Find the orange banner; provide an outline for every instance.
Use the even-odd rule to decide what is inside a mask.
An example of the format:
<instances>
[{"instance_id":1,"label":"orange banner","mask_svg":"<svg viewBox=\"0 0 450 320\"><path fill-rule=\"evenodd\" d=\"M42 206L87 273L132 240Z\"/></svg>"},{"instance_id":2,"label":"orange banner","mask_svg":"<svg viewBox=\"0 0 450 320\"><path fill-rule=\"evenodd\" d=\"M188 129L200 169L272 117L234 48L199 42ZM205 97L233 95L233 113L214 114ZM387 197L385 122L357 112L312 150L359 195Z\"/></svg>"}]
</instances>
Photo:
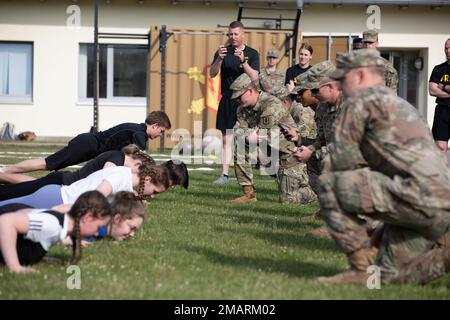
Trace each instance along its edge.
<instances>
[{"instance_id":1,"label":"orange banner","mask_svg":"<svg viewBox=\"0 0 450 320\"><path fill-rule=\"evenodd\" d=\"M219 104L221 97L221 80L220 73L213 78L211 78L209 73L210 69L210 65L207 65L204 70L205 70L205 103L206 107L216 112L217 112Z\"/></svg>"}]
</instances>

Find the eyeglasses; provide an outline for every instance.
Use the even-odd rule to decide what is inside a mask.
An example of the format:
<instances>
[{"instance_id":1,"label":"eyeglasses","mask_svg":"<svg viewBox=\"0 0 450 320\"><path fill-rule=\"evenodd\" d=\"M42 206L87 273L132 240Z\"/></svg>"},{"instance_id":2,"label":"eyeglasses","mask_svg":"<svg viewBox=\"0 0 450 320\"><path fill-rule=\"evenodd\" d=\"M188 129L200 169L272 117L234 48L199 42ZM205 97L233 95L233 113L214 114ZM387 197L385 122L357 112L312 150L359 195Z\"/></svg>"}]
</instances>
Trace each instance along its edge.
<instances>
[{"instance_id":1,"label":"eyeglasses","mask_svg":"<svg viewBox=\"0 0 450 320\"><path fill-rule=\"evenodd\" d=\"M315 88L310 90L312 95L317 95L318 91L319 93L319 88Z\"/></svg>"}]
</instances>

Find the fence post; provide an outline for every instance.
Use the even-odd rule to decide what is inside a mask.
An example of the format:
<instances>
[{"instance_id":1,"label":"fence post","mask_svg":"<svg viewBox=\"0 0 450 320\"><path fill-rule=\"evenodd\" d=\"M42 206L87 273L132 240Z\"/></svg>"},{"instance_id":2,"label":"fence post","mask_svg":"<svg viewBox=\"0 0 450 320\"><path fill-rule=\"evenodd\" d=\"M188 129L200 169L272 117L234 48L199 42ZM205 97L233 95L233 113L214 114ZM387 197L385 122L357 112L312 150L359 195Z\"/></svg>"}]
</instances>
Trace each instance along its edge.
<instances>
[{"instance_id":1,"label":"fence post","mask_svg":"<svg viewBox=\"0 0 450 320\"><path fill-rule=\"evenodd\" d=\"M160 33L160 40L161 62L161 97L160 110L165 113L165 106L166 76L166 55L167 43L168 35L166 25L162 25ZM165 140L165 136L163 135L160 140L160 152L164 151Z\"/></svg>"}]
</instances>

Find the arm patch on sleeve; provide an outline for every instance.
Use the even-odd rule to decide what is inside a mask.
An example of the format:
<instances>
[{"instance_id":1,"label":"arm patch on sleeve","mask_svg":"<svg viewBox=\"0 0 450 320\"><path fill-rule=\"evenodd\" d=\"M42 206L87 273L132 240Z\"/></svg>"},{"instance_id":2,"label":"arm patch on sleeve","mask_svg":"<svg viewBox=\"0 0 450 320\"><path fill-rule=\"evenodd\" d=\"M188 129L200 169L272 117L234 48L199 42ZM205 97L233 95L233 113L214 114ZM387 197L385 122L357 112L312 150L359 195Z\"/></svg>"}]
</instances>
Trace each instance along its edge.
<instances>
[{"instance_id":1,"label":"arm patch on sleeve","mask_svg":"<svg viewBox=\"0 0 450 320\"><path fill-rule=\"evenodd\" d=\"M272 128L273 126L273 117L271 116L265 116L261 117L261 127L264 128Z\"/></svg>"}]
</instances>

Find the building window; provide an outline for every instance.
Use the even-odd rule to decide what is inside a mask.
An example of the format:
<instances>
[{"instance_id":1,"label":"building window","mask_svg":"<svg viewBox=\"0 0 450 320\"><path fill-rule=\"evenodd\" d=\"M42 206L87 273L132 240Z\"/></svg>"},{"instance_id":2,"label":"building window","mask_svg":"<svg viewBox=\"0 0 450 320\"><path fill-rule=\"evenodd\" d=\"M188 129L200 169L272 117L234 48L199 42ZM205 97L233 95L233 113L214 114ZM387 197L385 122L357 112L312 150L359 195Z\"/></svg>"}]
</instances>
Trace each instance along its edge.
<instances>
[{"instance_id":1,"label":"building window","mask_svg":"<svg viewBox=\"0 0 450 320\"><path fill-rule=\"evenodd\" d=\"M32 102L32 94L33 48L33 43L9 42L0 42L0 103L12 103L16 104Z\"/></svg>"},{"instance_id":2,"label":"building window","mask_svg":"<svg viewBox=\"0 0 450 320\"><path fill-rule=\"evenodd\" d=\"M100 44L99 74L99 91L100 103L113 104L124 104L145 105L146 101L146 85L147 47L138 45L114 45ZM95 64L93 52L94 48L93 44L80 44L79 67L79 100L82 102L88 102L92 103L94 79L94 72Z\"/></svg>"}]
</instances>

